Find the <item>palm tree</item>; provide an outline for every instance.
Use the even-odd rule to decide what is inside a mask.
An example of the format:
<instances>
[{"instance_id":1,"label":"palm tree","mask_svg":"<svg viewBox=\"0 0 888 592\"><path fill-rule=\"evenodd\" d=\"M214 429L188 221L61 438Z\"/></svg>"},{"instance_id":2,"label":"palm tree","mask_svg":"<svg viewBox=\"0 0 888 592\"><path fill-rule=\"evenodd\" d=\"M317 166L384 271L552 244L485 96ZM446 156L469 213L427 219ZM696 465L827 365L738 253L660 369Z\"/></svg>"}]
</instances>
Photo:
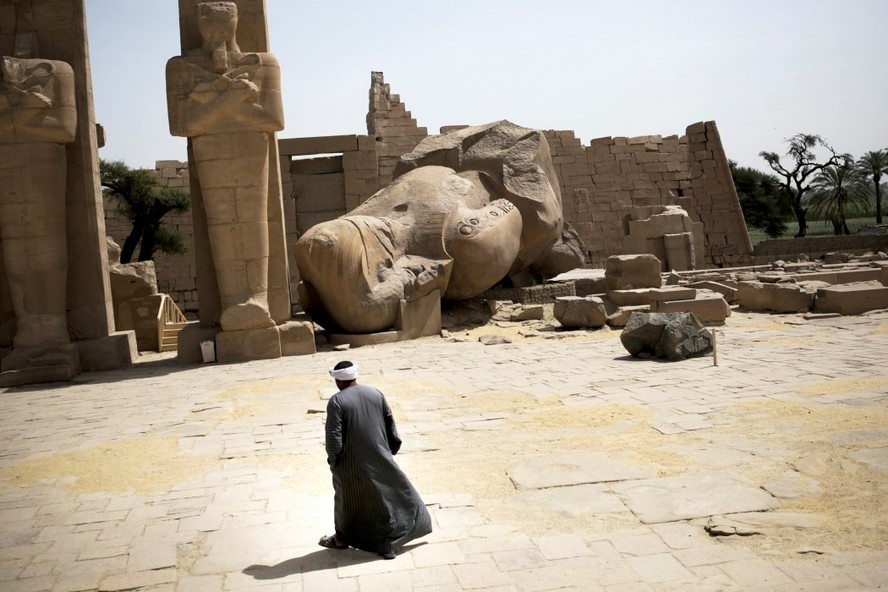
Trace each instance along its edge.
<instances>
[{"instance_id":1,"label":"palm tree","mask_svg":"<svg viewBox=\"0 0 888 592\"><path fill-rule=\"evenodd\" d=\"M883 174L888 174L888 149L883 150L871 151L865 154L857 161L856 165L859 171L868 178L871 179L875 189L876 221L877 224L882 224L880 180Z\"/></svg>"},{"instance_id":2,"label":"palm tree","mask_svg":"<svg viewBox=\"0 0 888 592\"><path fill-rule=\"evenodd\" d=\"M808 204L811 215L816 219L826 220L832 222L835 234L851 234L847 224L847 214L848 210L865 209L868 203L868 190L865 184L864 177L849 162L847 166L835 165L824 168L812 182L813 194Z\"/></svg>"}]
</instances>

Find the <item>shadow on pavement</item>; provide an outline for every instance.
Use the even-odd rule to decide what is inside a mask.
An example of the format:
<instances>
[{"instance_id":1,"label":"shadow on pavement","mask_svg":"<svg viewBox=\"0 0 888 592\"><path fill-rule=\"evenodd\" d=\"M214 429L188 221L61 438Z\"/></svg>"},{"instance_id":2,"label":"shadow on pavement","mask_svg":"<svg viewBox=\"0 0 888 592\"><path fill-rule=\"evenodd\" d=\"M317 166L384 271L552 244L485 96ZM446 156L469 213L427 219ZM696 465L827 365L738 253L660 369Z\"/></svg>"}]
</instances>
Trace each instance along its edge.
<instances>
[{"instance_id":1,"label":"shadow on pavement","mask_svg":"<svg viewBox=\"0 0 888 592\"><path fill-rule=\"evenodd\" d=\"M284 578L291 575L360 564L375 561L385 561L382 557L376 554L350 548L345 550L325 549L312 552L300 557L295 557L270 566L258 564L248 566L241 572L257 580L271 580ZM420 542L415 544L405 546L399 555L426 544L426 542Z\"/></svg>"}]
</instances>

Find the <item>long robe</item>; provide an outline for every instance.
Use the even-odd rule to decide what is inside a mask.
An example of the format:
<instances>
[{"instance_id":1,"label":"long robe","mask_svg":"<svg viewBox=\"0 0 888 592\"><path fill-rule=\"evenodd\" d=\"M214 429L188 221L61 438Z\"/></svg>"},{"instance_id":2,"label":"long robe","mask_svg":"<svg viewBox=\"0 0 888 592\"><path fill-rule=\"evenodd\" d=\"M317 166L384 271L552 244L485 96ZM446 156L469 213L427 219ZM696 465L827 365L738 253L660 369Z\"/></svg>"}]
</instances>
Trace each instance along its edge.
<instances>
[{"instance_id":1,"label":"long robe","mask_svg":"<svg viewBox=\"0 0 888 592\"><path fill-rule=\"evenodd\" d=\"M334 502L334 519L337 539L359 549L382 554L399 551L404 543L432 532L431 519L420 496L393 458L401 445L391 410L383 394L373 387L355 384L335 394L328 402L325 429L326 436L325 445L335 493Z\"/></svg>"}]
</instances>

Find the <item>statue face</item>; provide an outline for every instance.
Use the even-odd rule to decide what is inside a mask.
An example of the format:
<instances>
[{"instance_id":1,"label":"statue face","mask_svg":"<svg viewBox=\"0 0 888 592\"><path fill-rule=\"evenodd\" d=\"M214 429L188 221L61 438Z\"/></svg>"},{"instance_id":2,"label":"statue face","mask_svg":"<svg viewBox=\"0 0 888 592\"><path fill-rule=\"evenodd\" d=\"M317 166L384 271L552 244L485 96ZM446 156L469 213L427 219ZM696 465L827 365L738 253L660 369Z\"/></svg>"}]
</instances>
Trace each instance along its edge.
<instances>
[{"instance_id":1,"label":"statue face","mask_svg":"<svg viewBox=\"0 0 888 592\"><path fill-rule=\"evenodd\" d=\"M216 17L208 18L201 18L198 23L199 30L204 42L212 46L223 44L227 44L234 36L237 24L237 17L233 16L225 20Z\"/></svg>"},{"instance_id":2,"label":"statue face","mask_svg":"<svg viewBox=\"0 0 888 592\"><path fill-rule=\"evenodd\" d=\"M198 29L203 39L204 43L212 47L222 44L226 44L234 38L237 26L238 19L236 10L226 10L211 6L199 5Z\"/></svg>"}]
</instances>

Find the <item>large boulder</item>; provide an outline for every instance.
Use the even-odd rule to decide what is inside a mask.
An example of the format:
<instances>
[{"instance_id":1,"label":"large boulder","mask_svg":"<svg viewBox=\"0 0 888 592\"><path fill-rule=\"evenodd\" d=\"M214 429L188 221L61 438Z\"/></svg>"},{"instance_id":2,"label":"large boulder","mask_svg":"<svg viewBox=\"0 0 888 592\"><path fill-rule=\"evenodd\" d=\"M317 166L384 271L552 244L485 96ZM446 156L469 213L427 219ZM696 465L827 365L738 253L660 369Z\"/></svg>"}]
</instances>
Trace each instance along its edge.
<instances>
[{"instance_id":1,"label":"large boulder","mask_svg":"<svg viewBox=\"0 0 888 592\"><path fill-rule=\"evenodd\" d=\"M554 306L554 315L561 325L567 328L599 328L607 323L607 315L605 306L601 298L590 296L583 297L571 296L557 297Z\"/></svg>"},{"instance_id":2,"label":"large boulder","mask_svg":"<svg viewBox=\"0 0 888 592\"><path fill-rule=\"evenodd\" d=\"M707 354L712 351L711 334L693 313L654 313L634 312L621 333L621 342L631 355L649 354L659 358L667 358L672 361L677 361Z\"/></svg>"}]
</instances>

